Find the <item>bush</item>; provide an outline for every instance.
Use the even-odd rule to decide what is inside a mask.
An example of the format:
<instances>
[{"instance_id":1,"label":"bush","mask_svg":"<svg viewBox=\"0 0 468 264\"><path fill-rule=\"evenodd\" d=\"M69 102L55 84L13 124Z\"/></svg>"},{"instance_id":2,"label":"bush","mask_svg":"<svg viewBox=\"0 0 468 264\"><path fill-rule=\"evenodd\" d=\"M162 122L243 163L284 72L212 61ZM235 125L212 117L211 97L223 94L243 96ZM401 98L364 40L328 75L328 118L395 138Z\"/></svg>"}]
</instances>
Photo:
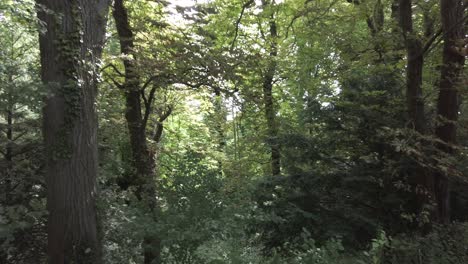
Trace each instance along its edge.
<instances>
[{"instance_id":1,"label":"bush","mask_svg":"<svg viewBox=\"0 0 468 264\"><path fill-rule=\"evenodd\" d=\"M434 231L425 236L421 236L417 235L411 236L404 235L391 239L385 250L384 259L382 263L389 264L400 264L404 263L425 264L453 264L468 263L468 223L456 223L449 226L443 227L434 227Z\"/></svg>"}]
</instances>

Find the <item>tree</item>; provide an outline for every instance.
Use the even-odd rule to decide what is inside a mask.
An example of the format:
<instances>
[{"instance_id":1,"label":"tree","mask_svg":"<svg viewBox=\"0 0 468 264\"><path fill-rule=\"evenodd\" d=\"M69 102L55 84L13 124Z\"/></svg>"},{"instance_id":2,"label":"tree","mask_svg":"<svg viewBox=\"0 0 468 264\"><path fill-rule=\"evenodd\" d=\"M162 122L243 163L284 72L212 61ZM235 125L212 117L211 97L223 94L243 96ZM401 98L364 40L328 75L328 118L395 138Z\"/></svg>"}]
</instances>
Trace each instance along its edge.
<instances>
[{"instance_id":1,"label":"tree","mask_svg":"<svg viewBox=\"0 0 468 264\"><path fill-rule=\"evenodd\" d=\"M46 32L40 36L41 77L48 90L43 113L43 132L46 151L46 173L48 221L48 248L49 262L58 264L74 262L79 263L101 263L101 252L97 231L97 217L95 201L97 193L96 180L98 166L97 159L97 118L95 106L95 99L97 88L97 70L103 44L109 0L78 0L70 1L48 0L37 0L38 17L45 25Z\"/></svg>"},{"instance_id":2,"label":"tree","mask_svg":"<svg viewBox=\"0 0 468 264\"><path fill-rule=\"evenodd\" d=\"M24 10L32 10L34 4L30 2L25 2L4 13L0 27L0 45L3 49L0 53L0 179L0 208L2 216L1 225L4 231L0 236L0 263L28 263L44 260L46 241L44 241L45 231L45 191L43 177L43 151L41 140L40 126L41 122L40 113L41 100L40 95L41 88L38 74L39 68L39 51L36 44L38 37L32 23L28 23L35 15L34 11L28 12Z\"/></svg>"},{"instance_id":3,"label":"tree","mask_svg":"<svg viewBox=\"0 0 468 264\"><path fill-rule=\"evenodd\" d=\"M407 52L406 83L406 92L408 112L411 125L414 129L420 133L424 133L426 129L424 109L424 101L422 91L422 75L424 59L422 49L423 49L423 45L417 34L413 31L413 23L412 0L400 0L399 6L400 24L404 38Z\"/></svg>"},{"instance_id":4,"label":"tree","mask_svg":"<svg viewBox=\"0 0 468 264\"><path fill-rule=\"evenodd\" d=\"M461 24L466 27L466 5L458 0L203 0L166 1L160 0L6 0L0 1L0 200L0 263L46 263L48 250L51 263L421 263L468 263L468 213L468 183L465 176L468 172L468 108L461 100L467 40ZM105 15L111 2L112 9L104 48ZM97 69L100 63L104 82L98 83ZM44 144L41 143L40 121L44 121ZM44 84L39 82L40 57ZM45 101L44 118L39 114ZM96 184L101 188L96 197Z\"/></svg>"},{"instance_id":5,"label":"tree","mask_svg":"<svg viewBox=\"0 0 468 264\"><path fill-rule=\"evenodd\" d=\"M465 34L465 24L466 16L464 16L466 7L463 1L459 0L440 0L440 10L444 42L443 49L443 60L441 68L441 77L439 83L439 94L437 102L437 107L438 121L435 132L437 137L444 142L438 146L441 150L449 154L454 154L457 135L457 123L459 112L459 96L458 89L461 84L462 72L465 60L464 54L460 52L464 47L466 35ZM435 178L435 185L437 208L436 216L438 221L442 223L448 223L450 220L450 214L449 179L450 173L436 173Z\"/></svg>"},{"instance_id":6,"label":"tree","mask_svg":"<svg viewBox=\"0 0 468 264\"><path fill-rule=\"evenodd\" d=\"M142 115L142 100L144 96L145 89L155 81L153 77L149 79L143 84L141 84L141 75L137 66L134 40L134 34L130 24L128 13L123 0L114 0L113 14L120 44L120 51L123 56L124 74L124 83L118 86L122 89L125 96L126 103L125 116L127 123L129 133L132 157L131 162L134 169L130 179L123 179L128 183L121 187L126 188L132 185L136 187L136 195L138 199L143 201L151 213L154 214L156 209L155 170L155 163L154 154L149 151L146 138L146 130L155 94L156 86L152 86L149 96L144 105L145 112ZM145 235L143 245L144 263L160 263L160 258L159 239L153 235ZM157 133L162 133L162 125ZM165 120L160 120L161 124Z\"/></svg>"},{"instance_id":7,"label":"tree","mask_svg":"<svg viewBox=\"0 0 468 264\"><path fill-rule=\"evenodd\" d=\"M233 68L235 78L229 78L228 74L224 73L225 82L232 81L239 93L231 98L242 108L237 119L246 121L237 129L236 120L233 120L233 130L235 146L235 156L240 156L239 150L247 146L243 138L249 137L250 132L242 128L243 125L247 126L252 125L264 129L259 139L264 142L255 142L263 145L267 148L260 150L261 156L251 153L245 153L243 159L258 160L265 160L264 172L268 174L277 175L281 174L281 146L279 137L280 129L278 117L279 110L279 104L275 98L277 79L280 69L280 57L279 52L284 39L280 36L278 31L282 27L284 20L279 19L283 5L273 0L265 0L258 3L254 1L234 1L226 2L220 1L219 5L226 5L222 11L226 15L235 16L234 31L230 24L224 24L229 35L216 38L216 42L226 45L228 41L230 47L229 54L232 60L237 66ZM263 116L260 122L248 123L259 114ZM216 22L216 27L219 27L228 20ZM253 115L246 119L245 115ZM251 68L247 65L256 65ZM258 135L258 130L254 133Z\"/></svg>"},{"instance_id":8,"label":"tree","mask_svg":"<svg viewBox=\"0 0 468 264\"><path fill-rule=\"evenodd\" d=\"M273 89L274 79L277 68L278 44L278 38L277 25L275 16L276 10L275 1L263 0L262 2L262 6L268 14L268 28L269 34L263 37L267 44L268 60L266 69L264 69L263 78L263 95L265 116L267 123L268 138L271 151L271 171L272 175L279 175L281 171L281 162L280 164L281 156L278 138L278 127L276 119L276 111L274 106Z\"/></svg>"}]
</instances>

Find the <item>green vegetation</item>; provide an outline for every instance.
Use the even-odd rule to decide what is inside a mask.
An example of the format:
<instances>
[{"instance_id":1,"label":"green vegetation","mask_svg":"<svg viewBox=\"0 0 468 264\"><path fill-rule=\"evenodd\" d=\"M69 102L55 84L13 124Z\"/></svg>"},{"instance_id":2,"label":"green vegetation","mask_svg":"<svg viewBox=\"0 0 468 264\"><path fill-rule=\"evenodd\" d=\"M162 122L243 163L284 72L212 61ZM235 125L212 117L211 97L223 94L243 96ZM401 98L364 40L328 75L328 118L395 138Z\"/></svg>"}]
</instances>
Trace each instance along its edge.
<instances>
[{"instance_id":1,"label":"green vegetation","mask_svg":"<svg viewBox=\"0 0 468 264\"><path fill-rule=\"evenodd\" d=\"M218 263L275 264L468 264L468 167L465 92L468 76L464 66L467 53L467 4L461 0L207 0L203 1L93 0L0 0L0 263L121 263L214 264Z\"/></svg>"}]
</instances>

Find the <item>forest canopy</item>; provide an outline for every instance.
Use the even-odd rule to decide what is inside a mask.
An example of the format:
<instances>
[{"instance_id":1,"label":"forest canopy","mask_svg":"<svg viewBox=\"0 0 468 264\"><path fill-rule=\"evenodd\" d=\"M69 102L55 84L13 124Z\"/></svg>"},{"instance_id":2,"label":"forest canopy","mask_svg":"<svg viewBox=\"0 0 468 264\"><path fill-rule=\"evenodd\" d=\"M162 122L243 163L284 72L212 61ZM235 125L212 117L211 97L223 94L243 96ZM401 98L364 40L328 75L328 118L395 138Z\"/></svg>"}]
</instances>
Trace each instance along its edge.
<instances>
[{"instance_id":1,"label":"forest canopy","mask_svg":"<svg viewBox=\"0 0 468 264\"><path fill-rule=\"evenodd\" d=\"M0 263L98 264L102 263L187 264L243 263L340 264L468 264L468 116L465 112L468 77L465 62L468 55L468 4L462 0L89 0L0 0Z\"/></svg>"}]
</instances>

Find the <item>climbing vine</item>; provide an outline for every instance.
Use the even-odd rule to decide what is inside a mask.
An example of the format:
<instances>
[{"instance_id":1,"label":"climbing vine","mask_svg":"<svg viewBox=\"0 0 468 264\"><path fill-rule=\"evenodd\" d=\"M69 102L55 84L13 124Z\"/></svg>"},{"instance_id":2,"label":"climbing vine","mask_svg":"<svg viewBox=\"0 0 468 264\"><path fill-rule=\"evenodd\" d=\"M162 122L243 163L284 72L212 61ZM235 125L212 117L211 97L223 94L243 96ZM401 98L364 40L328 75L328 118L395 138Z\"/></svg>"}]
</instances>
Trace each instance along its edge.
<instances>
[{"instance_id":1,"label":"climbing vine","mask_svg":"<svg viewBox=\"0 0 468 264\"><path fill-rule=\"evenodd\" d=\"M81 48L83 33L83 26L80 7L76 1L71 1L71 20L72 30L63 32L57 29L58 39L56 44L58 54L57 63L64 64L62 72L65 81L57 86L57 96L62 97L65 105L65 110L63 114L63 125L57 132L57 142L52 156L56 159L65 159L70 157L72 150L69 136L74 128L76 122L80 117L82 109L83 91L83 79L80 75L79 67L81 67L82 62L80 61L81 55ZM64 28L66 23L61 15L55 14L55 25L56 29Z\"/></svg>"}]
</instances>

